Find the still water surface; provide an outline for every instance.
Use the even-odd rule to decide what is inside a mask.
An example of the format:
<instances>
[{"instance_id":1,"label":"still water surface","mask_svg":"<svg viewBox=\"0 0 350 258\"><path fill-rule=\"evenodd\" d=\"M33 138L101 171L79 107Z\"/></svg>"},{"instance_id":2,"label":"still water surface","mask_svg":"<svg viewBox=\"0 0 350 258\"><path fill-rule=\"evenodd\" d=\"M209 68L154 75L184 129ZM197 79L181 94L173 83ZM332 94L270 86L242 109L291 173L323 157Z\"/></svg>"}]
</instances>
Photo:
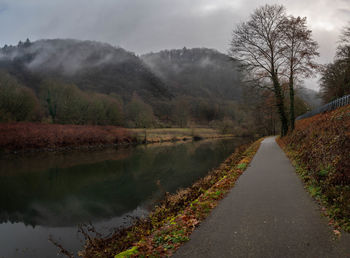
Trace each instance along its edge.
<instances>
[{"instance_id":1,"label":"still water surface","mask_svg":"<svg viewBox=\"0 0 350 258\"><path fill-rule=\"evenodd\" d=\"M75 252L79 250L83 244L83 237L78 234L77 225L83 223L92 223L97 230L106 234L114 228L127 224L131 216L141 216L146 214L163 195L165 191L174 192L179 188L188 186L201 177L205 176L209 170L217 166L234 151L236 147L246 142L246 139L234 138L236 139L208 140L196 142L150 145L90 152L48 153L30 154L0 158L0 257L57 257L57 248L47 240L50 235L67 249Z\"/></svg>"}]
</instances>

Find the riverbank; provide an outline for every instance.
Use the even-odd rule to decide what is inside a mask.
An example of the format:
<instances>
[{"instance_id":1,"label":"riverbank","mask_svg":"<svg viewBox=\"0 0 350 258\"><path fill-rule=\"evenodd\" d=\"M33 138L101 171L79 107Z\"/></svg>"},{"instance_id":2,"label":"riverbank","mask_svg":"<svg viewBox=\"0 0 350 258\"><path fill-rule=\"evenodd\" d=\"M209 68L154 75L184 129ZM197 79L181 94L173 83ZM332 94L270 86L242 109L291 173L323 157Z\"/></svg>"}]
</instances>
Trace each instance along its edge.
<instances>
[{"instance_id":1,"label":"riverbank","mask_svg":"<svg viewBox=\"0 0 350 258\"><path fill-rule=\"evenodd\" d=\"M148 217L137 221L133 226L120 230L108 237L97 236L93 238L85 233L87 240L85 248L79 256L88 257L124 257L130 255L145 256L165 256L170 255L183 243L187 241L189 236L196 227L207 217L210 212L233 186L238 178L244 171L259 148L261 140L259 140L249 146L241 146L216 169L212 171L205 177L196 182L190 187L179 191L173 195L166 195L165 199L152 211Z\"/></svg>"},{"instance_id":2,"label":"riverbank","mask_svg":"<svg viewBox=\"0 0 350 258\"><path fill-rule=\"evenodd\" d=\"M95 148L119 144L132 143L136 141L132 134L122 127L110 126L66 125L52 124L32 123L26 122L20 122L18 123L0 123L0 150L3 152L20 152L43 151L51 151L71 149L82 148Z\"/></svg>"},{"instance_id":3,"label":"riverbank","mask_svg":"<svg viewBox=\"0 0 350 258\"><path fill-rule=\"evenodd\" d=\"M131 146L124 146L91 151L74 150L67 152L43 152L1 156L0 161L0 199L2 206L0 236L3 240L0 250L0 257L48 257L55 256L58 250L52 243L47 241L49 236L71 252L76 253L82 249L85 242L83 236L77 233L77 225L91 222L97 231L104 236L110 234L112 229L128 225L132 218L146 216L164 196L165 192L176 193L177 189L190 187L195 181L206 176L210 170L217 167L241 145L249 143L249 138L206 139L199 141L183 141Z\"/></svg>"},{"instance_id":4,"label":"riverbank","mask_svg":"<svg viewBox=\"0 0 350 258\"><path fill-rule=\"evenodd\" d=\"M206 128L175 128L153 129L130 129L114 126L70 125L49 124L22 122L17 123L0 123L0 151L7 153L27 152L48 151L65 151L73 149L98 149L115 146L122 145L169 142L182 141L231 137L234 135L220 134L217 130Z\"/></svg>"},{"instance_id":5,"label":"riverbank","mask_svg":"<svg viewBox=\"0 0 350 258\"><path fill-rule=\"evenodd\" d=\"M332 111L305 119L297 121L295 131L286 136L277 140L281 147L283 148L295 167L298 174L304 182L306 188L310 193L320 204L324 213L329 219L329 223L335 227L335 233L340 234L340 228L350 233L350 159L349 155L350 151L350 105Z\"/></svg>"},{"instance_id":6,"label":"riverbank","mask_svg":"<svg viewBox=\"0 0 350 258\"><path fill-rule=\"evenodd\" d=\"M209 128L162 128L160 129L128 129L131 133L137 140L138 142L147 143L157 143L166 142L185 141L192 140L209 139L213 139L231 137L236 136L232 134L222 134L217 130Z\"/></svg>"}]
</instances>

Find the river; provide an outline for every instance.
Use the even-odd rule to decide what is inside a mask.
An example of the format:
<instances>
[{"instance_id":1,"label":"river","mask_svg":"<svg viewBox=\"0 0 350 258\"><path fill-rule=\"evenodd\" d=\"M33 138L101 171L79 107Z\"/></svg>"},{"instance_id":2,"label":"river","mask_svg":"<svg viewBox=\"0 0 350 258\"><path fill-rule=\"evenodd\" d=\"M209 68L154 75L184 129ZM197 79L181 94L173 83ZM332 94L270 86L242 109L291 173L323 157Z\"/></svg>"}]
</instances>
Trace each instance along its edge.
<instances>
[{"instance_id":1,"label":"river","mask_svg":"<svg viewBox=\"0 0 350 258\"><path fill-rule=\"evenodd\" d=\"M130 222L130 216L139 217L147 214L157 200L163 196L165 191L173 193L178 189L189 186L195 181L204 176L212 169L216 167L230 155L236 147L248 141L247 139L233 138L234 139L206 140L191 142L171 143L109 149L98 151L74 151L63 153L37 153L16 155L0 158L0 257L57 257L58 249L48 240L49 236L61 244L69 251L78 252L84 243L83 238L78 232L77 225L84 223L92 223L99 232L106 234L115 228L126 225Z\"/></svg>"}]
</instances>

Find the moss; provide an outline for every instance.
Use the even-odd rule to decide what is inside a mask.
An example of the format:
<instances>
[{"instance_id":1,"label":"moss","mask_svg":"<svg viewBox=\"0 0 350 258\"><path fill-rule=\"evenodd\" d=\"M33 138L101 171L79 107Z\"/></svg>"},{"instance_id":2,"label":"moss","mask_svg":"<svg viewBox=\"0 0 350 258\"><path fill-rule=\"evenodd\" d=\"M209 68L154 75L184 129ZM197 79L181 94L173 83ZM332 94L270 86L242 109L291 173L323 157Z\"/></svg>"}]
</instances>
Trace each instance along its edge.
<instances>
[{"instance_id":1,"label":"moss","mask_svg":"<svg viewBox=\"0 0 350 258\"><path fill-rule=\"evenodd\" d=\"M131 248L114 256L114 258L122 258L129 257L133 255L136 255L138 252L138 248L139 247L135 246Z\"/></svg>"}]
</instances>

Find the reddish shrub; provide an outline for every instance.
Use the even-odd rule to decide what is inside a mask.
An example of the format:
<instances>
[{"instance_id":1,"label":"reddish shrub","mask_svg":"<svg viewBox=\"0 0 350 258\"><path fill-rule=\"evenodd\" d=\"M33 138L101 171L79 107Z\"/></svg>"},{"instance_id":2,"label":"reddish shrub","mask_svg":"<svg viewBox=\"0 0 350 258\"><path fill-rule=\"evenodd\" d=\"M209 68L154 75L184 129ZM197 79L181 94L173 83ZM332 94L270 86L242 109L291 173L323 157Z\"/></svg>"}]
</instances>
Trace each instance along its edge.
<instances>
[{"instance_id":1,"label":"reddish shrub","mask_svg":"<svg viewBox=\"0 0 350 258\"><path fill-rule=\"evenodd\" d=\"M99 126L77 125L69 125L47 124L22 122L20 123L0 123L0 149L4 151L13 151L33 149L57 149L67 147L92 146L126 143L134 140L128 130L114 126Z\"/></svg>"},{"instance_id":2,"label":"reddish shrub","mask_svg":"<svg viewBox=\"0 0 350 258\"><path fill-rule=\"evenodd\" d=\"M301 162L308 165L310 170L313 171L318 172L330 166L336 170L339 178L343 176L343 180L350 180L350 105L349 105L330 112L317 115L310 118L297 121L295 131L282 138L282 141L293 149L298 151Z\"/></svg>"}]
</instances>

